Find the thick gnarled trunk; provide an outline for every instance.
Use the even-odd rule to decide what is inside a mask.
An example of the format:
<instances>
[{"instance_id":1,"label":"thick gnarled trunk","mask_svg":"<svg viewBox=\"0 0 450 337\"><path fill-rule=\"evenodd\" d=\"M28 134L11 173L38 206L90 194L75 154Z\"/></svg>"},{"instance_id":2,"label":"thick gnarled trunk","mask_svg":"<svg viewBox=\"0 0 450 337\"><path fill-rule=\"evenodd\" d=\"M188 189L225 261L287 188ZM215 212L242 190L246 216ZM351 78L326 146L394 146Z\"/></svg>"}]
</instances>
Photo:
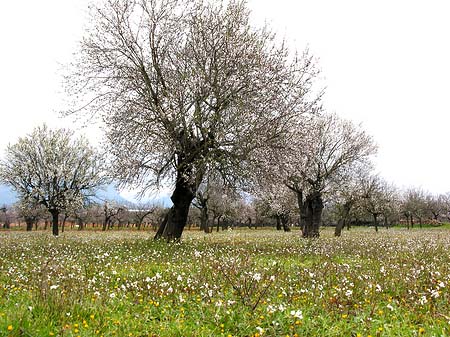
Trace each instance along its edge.
<instances>
[{"instance_id":1,"label":"thick gnarled trunk","mask_svg":"<svg viewBox=\"0 0 450 337\"><path fill-rule=\"evenodd\" d=\"M174 241L180 241L182 233L187 222L190 205L195 196L195 187L188 183L183 176L177 179L176 186L171 198L173 205L161 224L155 236L155 239L163 238L169 242Z\"/></svg>"},{"instance_id":2,"label":"thick gnarled trunk","mask_svg":"<svg viewBox=\"0 0 450 337\"><path fill-rule=\"evenodd\" d=\"M308 238L312 238L319 237L319 230L322 216L322 212L324 207L321 192L311 192L306 198L304 202L304 207L305 215L304 213L303 233L303 237Z\"/></svg>"}]
</instances>

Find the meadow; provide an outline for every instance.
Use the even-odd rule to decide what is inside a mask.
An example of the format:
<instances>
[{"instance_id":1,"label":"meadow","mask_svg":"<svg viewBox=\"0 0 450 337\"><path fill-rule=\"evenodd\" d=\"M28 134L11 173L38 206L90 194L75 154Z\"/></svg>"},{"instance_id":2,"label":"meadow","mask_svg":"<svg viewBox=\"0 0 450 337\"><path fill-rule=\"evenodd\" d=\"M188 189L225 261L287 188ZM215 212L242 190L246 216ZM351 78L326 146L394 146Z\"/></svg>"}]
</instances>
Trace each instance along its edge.
<instances>
[{"instance_id":1,"label":"meadow","mask_svg":"<svg viewBox=\"0 0 450 337\"><path fill-rule=\"evenodd\" d=\"M354 336L450 336L450 231L446 229L396 229L382 230L378 233L368 229L353 229L334 239L331 230L323 230L321 239L307 240L301 238L298 231L284 233L273 230L241 230L237 229L207 235L194 231L184 233L182 243L170 244L153 241L150 232L124 231L97 232L68 231L56 239L46 232L0 232L0 336Z\"/></svg>"}]
</instances>

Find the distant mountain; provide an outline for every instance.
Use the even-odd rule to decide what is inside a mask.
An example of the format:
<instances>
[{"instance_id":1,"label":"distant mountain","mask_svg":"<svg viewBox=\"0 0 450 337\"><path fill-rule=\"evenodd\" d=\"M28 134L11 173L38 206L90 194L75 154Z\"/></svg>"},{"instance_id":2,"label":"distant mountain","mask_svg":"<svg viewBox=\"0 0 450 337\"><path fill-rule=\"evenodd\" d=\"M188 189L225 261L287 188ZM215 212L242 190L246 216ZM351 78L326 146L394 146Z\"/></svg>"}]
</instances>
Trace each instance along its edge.
<instances>
[{"instance_id":1,"label":"distant mountain","mask_svg":"<svg viewBox=\"0 0 450 337\"><path fill-rule=\"evenodd\" d=\"M93 198L98 202L102 202L106 200L114 201L120 204L125 204L130 202L123 197L122 197L113 184L109 184L111 185L106 186L102 189L98 189L97 196ZM12 189L5 185L0 184L0 205L10 205L14 204L17 200L17 195Z\"/></svg>"},{"instance_id":2,"label":"distant mountain","mask_svg":"<svg viewBox=\"0 0 450 337\"><path fill-rule=\"evenodd\" d=\"M113 201L119 204L127 204L132 203L147 202L155 204L159 204L165 207L169 207L173 205L169 195L166 193L162 193L154 197L148 197L143 200L137 200L133 195L129 193L125 193L125 197L121 195L121 194L115 186L114 184L110 184L102 188L97 191L97 195L93 199L97 202L101 203L105 201ZM0 184L0 205L10 205L14 204L17 200L17 195L12 189L5 185Z\"/></svg>"},{"instance_id":3,"label":"distant mountain","mask_svg":"<svg viewBox=\"0 0 450 337\"><path fill-rule=\"evenodd\" d=\"M130 202L129 200L121 196L120 194L114 185L115 184L110 184L102 188L97 191L97 195L93 198L98 202L109 201L113 201L120 204L126 204Z\"/></svg>"}]
</instances>

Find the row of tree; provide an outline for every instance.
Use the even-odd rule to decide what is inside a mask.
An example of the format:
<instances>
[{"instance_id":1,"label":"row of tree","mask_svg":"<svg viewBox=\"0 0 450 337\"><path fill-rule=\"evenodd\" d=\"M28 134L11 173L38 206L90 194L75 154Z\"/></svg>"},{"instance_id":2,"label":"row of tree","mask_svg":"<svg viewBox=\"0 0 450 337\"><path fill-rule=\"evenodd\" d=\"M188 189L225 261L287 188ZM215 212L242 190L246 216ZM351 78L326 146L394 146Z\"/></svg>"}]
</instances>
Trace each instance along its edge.
<instances>
[{"instance_id":1,"label":"row of tree","mask_svg":"<svg viewBox=\"0 0 450 337\"><path fill-rule=\"evenodd\" d=\"M408 228L425 224L437 226L450 220L450 194L433 195L417 188L411 188L405 191L401 191L377 176L360 177L359 184L347 185L343 189L328 197L325 203L323 225L335 226L335 235L340 237L343 227L372 225L378 232L379 225L387 228L399 224ZM284 199L273 200L268 194L261 197L239 195L236 191L224 189L222 185L210 184L208 190L203 189L197 195L188 215L188 226L202 230L206 233L216 230L239 226L254 228L269 226L275 227L279 230L290 231L292 226L301 226L301 218L299 218L298 204L294 195L288 193L284 195ZM112 200L104 201L98 199L76 208L63 210L59 217L59 224L63 232L67 226L81 230L91 227L96 230L100 230L133 228L138 230L149 228L155 231L169 210L161 205L150 203L117 202ZM52 222L52 214L43 206L28 207L24 199L12 205L3 205L0 209L0 226L8 230L12 224L20 226L23 222L27 231L40 228L48 229Z\"/></svg>"}]
</instances>

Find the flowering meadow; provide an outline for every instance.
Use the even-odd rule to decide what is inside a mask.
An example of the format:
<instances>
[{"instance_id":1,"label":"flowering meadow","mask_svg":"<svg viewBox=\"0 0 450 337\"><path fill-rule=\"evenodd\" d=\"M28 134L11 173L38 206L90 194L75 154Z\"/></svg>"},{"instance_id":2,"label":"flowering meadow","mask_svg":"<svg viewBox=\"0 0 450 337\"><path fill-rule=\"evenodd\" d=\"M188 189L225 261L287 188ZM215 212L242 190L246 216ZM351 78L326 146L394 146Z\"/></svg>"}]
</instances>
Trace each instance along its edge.
<instances>
[{"instance_id":1,"label":"flowering meadow","mask_svg":"<svg viewBox=\"0 0 450 337\"><path fill-rule=\"evenodd\" d=\"M417 230L390 229L377 233L364 229L355 229L338 238L331 237L331 232L323 231L321 239L307 240L301 238L298 231L284 233L271 230L234 230L206 235L198 232L185 232L182 243L174 244L153 241L151 233L131 231L92 232L70 231L56 238L47 233L0 232L0 336L366 336L450 336L450 231L437 229Z\"/></svg>"}]
</instances>

